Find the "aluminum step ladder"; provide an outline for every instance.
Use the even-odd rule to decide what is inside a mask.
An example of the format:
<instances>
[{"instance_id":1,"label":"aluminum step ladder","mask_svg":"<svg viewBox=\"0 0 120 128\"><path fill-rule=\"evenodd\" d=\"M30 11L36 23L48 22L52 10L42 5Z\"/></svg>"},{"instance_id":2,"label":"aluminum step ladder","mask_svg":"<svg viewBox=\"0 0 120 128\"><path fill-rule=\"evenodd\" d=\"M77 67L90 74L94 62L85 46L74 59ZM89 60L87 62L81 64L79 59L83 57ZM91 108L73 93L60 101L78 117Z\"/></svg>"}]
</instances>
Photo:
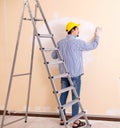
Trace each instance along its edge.
<instances>
[{"instance_id":1,"label":"aluminum step ladder","mask_svg":"<svg viewBox=\"0 0 120 128\"><path fill-rule=\"evenodd\" d=\"M75 88L74 87L73 83L65 65L64 61L61 56L59 50L56 45L54 38L54 35L53 35L47 22L41 7L39 0L34 0L35 6L35 11L34 16L33 16L29 0L25 0L23 5L22 14L20 19L20 23L18 33L16 44L16 46L14 56L11 72L10 77L8 88L8 90L5 103L4 111L1 124L1 128L10 124L16 122L20 120L25 119L25 122L27 122L28 111L29 105L30 96L31 84L32 73L33 63L34 52L35 44L35 38L36 38L39 45L40 50L42 55L45 66L47 70L48 74L56 100L58 104L59 111L62 119L63 119L65 128L68 128L68 125L72 123L78 119L82 117L85 119L86 123L86 124L85 128L90 128L91 126L89 122L85 112L80 102L80 98L78 96ZM27 98L26 110L25 117L9 123L5 124L4 123L7 110L8 103L11 89L12 83L12 81L14 77L25 76L25 75L29 75L28 91ZM32 22L33 28L33 36L32 47L31 58L30 67L30 71L29 73L19 74L14 74L14 70L16 62L18 48L19 48L20 37L22 29L22 25L23 21L27 21L27 20ZM65 115L63 111L70 107L74 104L75 104L78 103L81 111L80 110L79 114L67 120ZM73 92L76 98L74 100L67 103L63 105L62 106L59 99L59 95L62 93L67 92L65 91L69 91ZM55 81L57 79L61 79L61 77L67 77L70 83L70 87L59 90L56 88ZM62 64L66 73L62 74L53 75L50 68L51 64L53 66L58 65L61 64ZM36 27L37 22L43 22L45 25L48 32L48 34L41 34L38 32L37 25ZM49 53L54 51L56 51L58 55L59 60L51 61L47 60L46 55L46 53ZM52 48L48 47L43 47L42 43L41 38L50 38L51 42L52 42L53 46ZM29 18L24 18L25 8L27 8L29 16ZM41 19L37 18L37 9L41 15L42 18Z\"/></svg>"}]
</instances>

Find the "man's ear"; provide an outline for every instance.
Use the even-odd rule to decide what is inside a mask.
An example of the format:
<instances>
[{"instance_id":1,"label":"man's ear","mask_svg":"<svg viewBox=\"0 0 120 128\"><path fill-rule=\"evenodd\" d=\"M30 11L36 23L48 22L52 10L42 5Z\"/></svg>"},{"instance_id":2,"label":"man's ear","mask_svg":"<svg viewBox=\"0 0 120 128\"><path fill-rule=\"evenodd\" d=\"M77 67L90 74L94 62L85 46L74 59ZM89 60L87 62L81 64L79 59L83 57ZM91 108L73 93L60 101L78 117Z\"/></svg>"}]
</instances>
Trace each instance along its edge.
<instances>
[{"instance_id":1,"label":"man's ear","mask_svg":"<svg viewBox=\"0 0 120 128\"><path fill-rule=\"evenodd\" d=\"M74 31L74 29L72 29L71 32L72 34Z\"/></svg>"}]
</instances>

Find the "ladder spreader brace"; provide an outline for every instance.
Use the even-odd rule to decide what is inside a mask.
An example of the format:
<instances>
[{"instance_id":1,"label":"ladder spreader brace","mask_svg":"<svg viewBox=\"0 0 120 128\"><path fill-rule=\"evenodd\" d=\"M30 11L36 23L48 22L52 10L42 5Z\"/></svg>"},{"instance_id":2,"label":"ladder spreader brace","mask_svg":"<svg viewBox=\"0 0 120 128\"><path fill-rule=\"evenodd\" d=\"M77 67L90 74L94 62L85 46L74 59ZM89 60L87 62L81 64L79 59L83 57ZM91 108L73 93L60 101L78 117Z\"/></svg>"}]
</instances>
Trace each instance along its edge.
<instances>
[{"instance_id":1,"label":"ladder spreader brace","mask_svg":"<svg viewBox=\"0 0 120 128\"><path fill-rule=\"evenodd\" d=\"M29 2L31 0L25 0L24 2L21 16L20 21L18 33L14 55L11 72L9 82L7 93L4 110L1 124L1 128L2 128L15 122L25 119L25 122L27 122L28 112L30 96L31 84L32 72L33 66L33 62L35 46L35 36L37 39L37 41L39 45L39 48L41 52L48 75L52 86L53 92L55 96L56 100L58 104L59 111L62 119L63 119L65 128L68 128L68 125L72 123L78 119L82 117L85 119L86 123L86 124L85 128L90 128L91 126L89 123L88 119L84 110L81 104L75 88L72 81L70 76L68 72L65 64L60 54L59 50L56 45L54 38L54 35L53 35L47 22L41 7L39 0L34 0L35 2L35 13L33 18L33 16ZM13 77L16 77L23 76L25 75L29 75L28 91L27 96L26 110L25 117L20 119L15 120L15 121L4 124L6 114L7 110L8 103L11 89ZM22 27L23 20L27 20L32 22L34 31L33 32L32 48L31 55L30 69L29 73L18 74L14 74L14 72L18 50L19 46L20 38ZM78 103L81 111L79 114L67 120L64 113L64 110L76 103ZM61 105L58 94L59 96L62 92L63 93L67 91L72 91L76 97L77 98L63 105ZM56 86L54 82L55 79L59 79L62 77L67 77L70 83L70 87L69 87L59 90L56 89ZM62 64L64 68L65 72L64 74L54 75L54 77L50 71L50 69L49 65L60 65L58 64ZM49 34L39 34L36 26L36 22L40 21L44 22ZM45 52L50 52L52 51L56 51L58 55L59 59L59 60L52 62L54 61L48 61L45 55ZM46 48L42 47L41 37L42 38L50 38L54 46L54 48ZM27 7L30 18L24 18L24 15L25 7ZM42 17L42 19L35 18L37 17L37 9L38 9Z\"/></svg>"}]
</instances>

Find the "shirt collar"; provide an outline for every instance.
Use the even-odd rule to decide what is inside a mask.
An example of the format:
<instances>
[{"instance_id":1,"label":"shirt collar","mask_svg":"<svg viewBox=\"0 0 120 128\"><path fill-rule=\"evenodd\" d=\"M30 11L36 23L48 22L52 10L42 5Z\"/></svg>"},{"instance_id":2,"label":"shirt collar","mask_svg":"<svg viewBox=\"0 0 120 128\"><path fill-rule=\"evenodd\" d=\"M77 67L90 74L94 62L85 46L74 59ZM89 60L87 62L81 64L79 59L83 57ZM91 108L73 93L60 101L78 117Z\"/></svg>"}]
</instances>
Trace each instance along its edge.
<instances>
[{"instance_id":1,"label":"shirt collar","mask_svg":"<svg viewBox=\"0 0 120 128\"><path fill-rule=\"evenodd\" d=\"M75 38L77 37L70 34L68 34L67 37L70 38Z\"/></svg>"}]
</instances>

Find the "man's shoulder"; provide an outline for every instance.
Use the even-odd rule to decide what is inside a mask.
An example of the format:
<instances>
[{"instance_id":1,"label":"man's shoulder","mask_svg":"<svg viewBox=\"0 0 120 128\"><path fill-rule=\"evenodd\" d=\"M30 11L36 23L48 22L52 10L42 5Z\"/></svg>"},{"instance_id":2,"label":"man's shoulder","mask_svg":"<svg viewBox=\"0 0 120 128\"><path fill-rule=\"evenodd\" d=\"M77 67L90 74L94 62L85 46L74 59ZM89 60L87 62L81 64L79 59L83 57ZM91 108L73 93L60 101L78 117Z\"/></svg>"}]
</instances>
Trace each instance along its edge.
<instances>
[{"instance_id":1,"label":"man's shoulder","mask_svg":"<svg viewBox=\"0 0 120 128\"><path fill-rule=\"evenodd\" d=\"M60 44L66 41L66 38L64 38L60 40L59 39L58 44Z\"/></svg>"}]
</instances>

